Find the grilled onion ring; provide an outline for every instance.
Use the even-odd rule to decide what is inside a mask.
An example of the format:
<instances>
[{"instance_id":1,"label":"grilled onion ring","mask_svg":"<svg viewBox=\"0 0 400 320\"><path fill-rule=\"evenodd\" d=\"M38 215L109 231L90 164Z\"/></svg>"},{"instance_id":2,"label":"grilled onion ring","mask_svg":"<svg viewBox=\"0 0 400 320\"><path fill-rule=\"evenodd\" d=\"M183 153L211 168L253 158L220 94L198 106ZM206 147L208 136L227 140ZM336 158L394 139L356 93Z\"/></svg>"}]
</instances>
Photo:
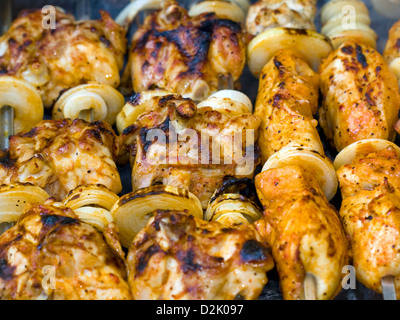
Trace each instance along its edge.
<instances>
[{"instance_id":1,"label":"grilled onion ring","mask_svg":"<svg viewBox=\"0 0 400 320\"><path fill-rule=\"evenodd\" d=\"M161 185L157 185L146 188L140 189L135 192L128 193L121 197L114 205L110 211L120 232L120 240L123 247L129 248L135 236L146 224L155 211L160 210L176 210L180 211L187 210L188 214L191 214L198 218L203 218L203 212L200 200L192 193L185 189L176 187Z\"/></svg>"},{"instance_id":2,"label":"grilled onion ring","mask_svg":"<svg viewBox=\"0 0 400 320\"><path fill-rule=\"evenodd\" d=\"M333 48L330 40L324 36L311 30L303 30L278 27L278 28L267 29L252 39L247 48L248 63L250 71L252 72L255 77L259 77L263 68L273 57L279 50L289 49L295 51L317 72L322 58L329 56L329 53L333 51Z\"/></svg>"},{"instance_id":3,"label":"grilled onion ring","mask_svg":"<svg viewBox=\"0 0 400 320\"><path fill-rule=\"evenodd\" d=\"M0 108L4 106L11 106L14 110L14 134L29 131L38 123L43 120L44 112L43 104L39 94L35 87L27 81L10 76L0 76Z\"/></svg>"},{"instance_id":4,"label":"grilled onion ring","mask_svg":"<svg viewBox=\"0 0 400 320\"><path fill-rule=\"evenodd\" d=\"M334 163L335 170L337 170L344 165L352 163L355 158L359 155L363 155L367 156L368 154L372 153L389 148L393 148L397 153L400 158L400 148L394 143L387 140L381 139L365 139L353 143L342 150L335 158Z\"/></svg>"},{"instance_id":5,"label":"grilled onion ring","mask_svg":"<svg viewBox=\"0 0 400 320\"><path fill-rule=\"evenodd\" d=\"M9 185L0 185L0 224L3 223L16 222L20 216L23 211L25 205L29 203L37 203L42 204L50 197L48 193L40 187L27 183L16 183Z\"/></svg>"},{"instance_id":6,"label":"grilled onion ring","mask_svg":"<svg viewBox=\"0 0 400 320\"><path fill-rule=\"evenodd\" d=\"M108 85L97 83L89 83L72 88L64 92L55 103L52 116L55 120L67 118L74 119L79 118L81 111L93 109L94 115L94 120L105 121L112 125L115 123L117 115L121 110L125 102L123 95L114 88Z\"/></svg>"}]
</instances>

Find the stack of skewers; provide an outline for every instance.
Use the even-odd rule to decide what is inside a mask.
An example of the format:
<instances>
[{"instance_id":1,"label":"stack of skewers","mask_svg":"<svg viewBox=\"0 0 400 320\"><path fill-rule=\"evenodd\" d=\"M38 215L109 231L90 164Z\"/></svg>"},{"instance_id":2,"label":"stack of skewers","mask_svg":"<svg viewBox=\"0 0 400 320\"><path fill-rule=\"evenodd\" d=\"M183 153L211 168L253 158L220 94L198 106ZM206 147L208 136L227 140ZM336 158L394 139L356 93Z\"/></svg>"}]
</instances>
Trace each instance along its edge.
<instances>
[{"instance_id":1,"label":"stack of skewers","mask_svg":"<svg viewBox=\"0 0 400 320\"><path fill-rule=\"evenodd\" d=\"M90 20L90 1L80 1L78 20L57 7L55 30L43 30L41 11L24 11L5 31L0 40L0 87L2 151L0 161L1 188L0 299L258 299L268 283L267 273L276 266L282 299L328 300L336 298L342 289L345 266L354 265L358 281L386 299L400 299L400 229L397 223L400 207L397 178L400 168L400 148L393 142L399 129L400 35L398 24L392 28L384 55L379 54L367 7L360 1L329 0L321 10L322 30L316 28L317 1L238 0L196 1L185 8L175 0L132 1L114 20L104 11L99 20ZM247 66L259 88L254 102L240 91L251 84L240 81ZM129 163L131 175L130 191L124 193L119 168ZM54 286L43 286L46 265L55 267ZM354 25L349 29L342 21L354 12ZM325 141L330 143L336 158L327 157ZM133 24L137 26L132 39L125 38ZM331 203L340 196L344 200L335 208Z\"/></svg>"}]
</instances>

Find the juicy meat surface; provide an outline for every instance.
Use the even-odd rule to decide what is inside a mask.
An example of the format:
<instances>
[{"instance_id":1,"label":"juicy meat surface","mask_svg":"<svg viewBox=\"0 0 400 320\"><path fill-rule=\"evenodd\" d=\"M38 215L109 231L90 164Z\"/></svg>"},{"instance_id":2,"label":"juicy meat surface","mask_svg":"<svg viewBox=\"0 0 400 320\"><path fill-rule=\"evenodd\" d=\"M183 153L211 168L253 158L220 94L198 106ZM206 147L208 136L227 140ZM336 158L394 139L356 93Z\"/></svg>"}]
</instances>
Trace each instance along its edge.
<instances>
[{"instance_id":1,"label":"juicy meat surface","mask_svg":"<svg viewBox=\"0 0 400 320\"><path fill-rule=\"evenodd\" d=\"M161 97L154 97L147 110L142 113L133 124L122 132L122 141L121 150L129 150L132 169L132 189L135 191L158 183L185 188L196 195L201 200L204 210L215 190L219 188L225 176L246 177L252 178L259 161L258 149L254 146L255 136L252 145L246 134L246 130L257 132L259 124L259 119L250 113L237 115L233 114L226 114L207 107L197 109L193 101L185 99L178 95L168 95ZM141 106L141 95L138 94L130 103L135 109ZM233 146L235 131L240 137Z\"/></svg>"},{"instance_id":2,"label":"juicy meat surface","mask_svg":"<svg viewBox=\"0 0 400 320\"><path fill-rule=\"evenodd\" d=\"M206 99L210 94L218 89L218 80L220 75L224 76L231 75L233 81L239 80L246 62L244 36L238 23L225 19L220 19L214 13L204 14L194 17L190 17L185 9L181 7L174 1L165 1L164 8L150 15L133 36L128 65L125 74L125 79L131 79L134 91L139 92L154 88L159 88L191 98L197 102Z\"/></svg>"},{"instance_id":3,"label":"juicy meat surface","mask_svg":"<svg viewBox=\"0 0 400 320\"><path fill-rule=\"evenodd\" d=\"M63 90L92 81L106 84L116 87L120 84L120 71L123 66L123 60L126 49L126 43L125 30L114 21L107 12L101 11L99 20L83 21L76 21L72 15L65 13L60 9L56 9L55 28L45 28L41 25L45 18L40 9L23 10L5 34L0 37L0 69L2 73L25 79L39 89L45 107L50 108Z\"/></svg>"},{"instance_id":4,"label":"juicy meat surface","mask_svg":"<svg viewBox=\"0 0 400 320\"><path fill-rule=\"evenodd\" d=\"M262 163L264 163L274 154L285 147L296 147L305 148L324 154L324 149L317 129L318 121L312 117L316 114L318 107L318 98L319 76L309 67L307 63L300 58L294 52L287 51L280 51L263 69L260 79L258 96L256 101L254 114L261 119L261 124L259 128L259 136L258 143L261 149Z\"/></svg>"},{"instance_id":5,"label":"juicy meat surface","mask_svg":"<svg viewBox=\"0 0 400 320\"><path fill-rule=\"evenodd\" d=\"M78 186L88 184L101 184L118 194L122 189L120 176L115 163L119 146L116 134L108 123L99 121L91 123L77 119L75 120L44 120L30 131L18 134L10 137L10 146L8 154L3 157L0 162L0 175L2 184L7 184L15 182L28 182L43 188L53 197L60 200L71 190Z\"/></svg>"},{"instance_id":6,"label":"juicy meat surface","mask_svg":"<svg viewBox=\"0 0 400 320\"><path fill-rule=\"evenodd\" d=\"M395 277L397 298L400 299L400 184L400 160L395 150L387 149L381 151L361 154L350 164L343 166L337 171L343 200L340 212L345 229L350 238L352 251L353 263L356 269L358 279L367 287L382 294L381 279L386 276L390 275Z\"/></svg>"},{"instance_id":7,"label":"juicy meat surface","mask_svg":"<svg viewBox=\"0 0 400 320\"><path fill-rule=\"evenodd\" d=\"M323 61L320 67L321 83L321 89L323 96L323 102L319 112L321 125L327 138L338 151L354 142L364 139L372 138L394 140L396 133L393 126L397 123L400 106L400 95L397 80L380 53L367 46L350 42L343 44Z\"/></svg>"},{"instance_id":8,"label":"juicy meat surface","mask_svg":"<svg viewBox=\"0 0 400 320\"><path fill-rule=\"evenodd\" d=\"M317 11L316 0L262 0L256 2L250 6L247 16L246 23L246 31L254 36L270 28L283 27L287 28L315 30L314 20Z\"/></svg>"},{"instance_id":9,"label":"juicy meat surface","mask_svg":"<svg viewBox=\"0 0 400 320\"><path fill-rule=\"evenodd\" d=\"M134 299L173 299L208 300L257 299L267 281L266 273L273 268L273 263L267 246L258 240L257 231L250 225L244 225L228 227L218 222L207 222L189 215L185 212L169 211L161 211L156 213L136 237L129 251L127 258L129 281Z\"/></svg>"},{"instance_id":10,"label":"juicy meat surface","mask_svg":"<svg viewBox=\"0 0 400 320\"><path fill-rule=\"evenodd\" d=\"M304 299L304 282L307 272L314 275L317 287L316 296L318 300L332 299L341 291L342 269L348 262L348 243L336 210L326 199L315 177L307 171L295 165L265 171L256 176L255 182L258 194L263 207L263 218L255 222L257 229L265 241L270 245L279 276L281 289L284 299L289 300Z\"/></svg>"},{"instance_id":11,"label":"juicy meat surface","mask_svg":"<svg viewBox=\"0 0 400 320\"><path fill-rule=\"evenodd\" d=\"M93 227L80 221L71 209L50 204L42 205L30 204L25 207L24 211L17 224L0 236L0 299L13 300L41 299L58 300L110 300L131 299L130 289L128 285L124 259L121 247L115 246L116 241L111 240L115 235L114 227L110 224L103 235Z\"/></svg>"}]
</instances>

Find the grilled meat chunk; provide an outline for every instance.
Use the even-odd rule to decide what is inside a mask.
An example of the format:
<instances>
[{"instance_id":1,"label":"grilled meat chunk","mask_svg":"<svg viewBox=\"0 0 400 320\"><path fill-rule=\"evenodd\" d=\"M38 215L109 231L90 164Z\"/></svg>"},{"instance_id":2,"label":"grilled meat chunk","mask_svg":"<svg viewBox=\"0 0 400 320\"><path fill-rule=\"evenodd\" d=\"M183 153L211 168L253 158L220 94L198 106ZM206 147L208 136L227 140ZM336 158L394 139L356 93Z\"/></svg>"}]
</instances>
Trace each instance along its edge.
<instances>
[{"instance_id":1,"label":"grilled meat chunk","mask_svg":"<svg viewBox=\"0 0 400 320\"><path fill-rule=\"evenodd\" d=\"M25 79L39 89L45 107L50 108L63 90L92 81L110 85L116 88L120 83L120 71L123 66L123 58L126 51L126 44L125 31L122 27L115 23L108 13L101 11L101 19L90 21L75 21L74 17L57 8L55 12L55 27L43 28L44 17L40 9L22 11L6 33L0 37L0 69L2 73Z\"/></svg>"},{"instance_id":2,"label":"grilled meat chunk","mask_svg":"<svg viewBox=\"0 0 400 320\"><path fill-rule=\"evenodd\" d=\"M323 102L319 112L321 125L327 138L338 151L359 140L371 138L394 140L396 133L393 126L397 123L400 106L400 95L397 80L384 59L377 51L365 45L361 45L351 42L343 44L326 58L320 66L321 84L321 89L323 96Z\"/></svg>"},{"instance_id":3,"label":"grilled meat chunk","mask_svg":"<svg viewBox=\"0 0 400 320\"><path fill-rule=\"evenodd\" d=\"M326 199L315 177L306 170L295 165L265 171L256 176L255 182L258 194L264 210L262 218L255 222L257 229L265 241L270 245L280 279L280 284L284 299L289 300L304 299L304 281L307 273L313 274L316 281L316 296L318 300L332 299L341 291L342 267L348 264L348 243L336 210Z\"/></svg>"},{"instance_id":4,"label":"grilled meat chunk","mask_svg":"<svg viewBox=\"0 0 400 320\"><path fill-rule=\"evenodd\" d=\"M10 150L0 162L0 171L1 183L6 184L16 182L28 182L43 188L53 197L60 200L71 190L78 186L88 184L101 184L118 194L122 189L120 178L115 162L119 146L117 137L109 124L100 121L89 123L83 120L45 120L40 123L29 132L22 133L10 137Z\"/></svg>"},{"instance_id":5,"label":"grilled meat chunk","mask_svg":"<svg viewBox=\"0 0 400 320\"><path fill-rule=\"evenodd\" d=\"M208 300L257 299L267 281L266 273L273 268L273 263L267 246L258 240L257 233L253 227L248 224L229 228L218 222L207 222L189 215L185 212L171 211L158 211L136 237L129 251L127 258L129 281L134 299L188 299L192 300L199 299Z\"/></svg>"},{"instance_id":6,"label":"grilled meat chunk","mask_svg":"<svg viewBox=\"0 0 400 320\"><path fill-rule=\"evenodd\" d=\"M316 13L316 0L260 0L250 6L246 21L246 31L255 36L265 30L270 28L281 27L299 29L304 29L315 30L314 20Z\"/></svg>"},{"instance_id":7,"label":"grilled meat chunk","mask_svg":"<svg viewBox=\"0 0 400 320\"><path fill-rule=\"evenodd\" d=\"M397 298L400 298L400 196L400 159L395 150L389 148L369 153L359 153L351 164L344 165L337 171L343 200L340 212L346 232L349 236L351 243L352 256L358 280L372 290L382 293L381 279L389 275L395 277Z\"/></svg>"},{"instance_id":8,"label":"grilled meat chunk","mask_svg":"<svg viewBox=\"0 0 400 320\"><path fill-rule=\"evenodd\" d=\"M191 98L196 101L205 100L210 94L218 89L219 76L226 77L230 75L234 81L238 80L245 65L245 40L239 24L230 20L218 18L215 14L211 13L193 17L189 16L185 9L181 7L174 1L165 1L163 9L152 14L146 19L144 23L133 36L130 52L128 66L125 72L125 79L131 79L132 85L135 92L139 92L155 88L159 88Z\"/></svg>"},{"instance_id":9,"label":"grilled meat chunk","mask_svg":"<svg viewBox=\"0 0 400 320\"><path fill-rule=\"evenodd\" d=\"M141 108L146 103L147 107L134 122L122 132L122 144L121 149L130 151L130 160L132 168L132 187L134 191L159 183L172 186L185 188L196 195L201 200L204 210L215 190L222 185L224 177L228 176L252 178L256 167L259 163L259 153L254 144L256 137L253 136L253 144L245 130L256 134L260 122L258 118L251 113L237 114L224 113L209 107L197 108L193 101L181 97L173 94L153 97L150 101L145 102L141 94L137 94L130 102L132 108Z\"/></svg>"},{"instance_id":10,"label":"grilled meat chunk","mask_svg":"<svg viewBox=\"0 0 400 320\"><path fill-rule=\"evenodd\" d=\"M309 67L307 63L290 50L281 51L264 67L260 78L259 91L255 107L255 115L261 119L261 124L259 128L259 136L258 143L260 147L262 156L262 163L265 163L273 154L286 147L294 147L305 148L324 154L324 149L317 129L318 121L312 117L316 114L318 107L318 94L319 78L317 74Z\"/></svg>"},{"instance_id":11,"label":"grilled meat chunk","mask_svg":"<svg viewBox=\"0 0 400 320\"><path fill-rule=\"evenodd\" d=\"M112 224L105 230L103 235L93 227L80 221L71 209L54 204L48 203L44 205L32 204L27 204L17 224L0 236L0 299L15 300L37 299L64 300L77 300L81 299L90 300L110 300L131 299L130 289L127 280L124 257L119 242L112 240L116 233Z\"/></svg>"}]
</instances>

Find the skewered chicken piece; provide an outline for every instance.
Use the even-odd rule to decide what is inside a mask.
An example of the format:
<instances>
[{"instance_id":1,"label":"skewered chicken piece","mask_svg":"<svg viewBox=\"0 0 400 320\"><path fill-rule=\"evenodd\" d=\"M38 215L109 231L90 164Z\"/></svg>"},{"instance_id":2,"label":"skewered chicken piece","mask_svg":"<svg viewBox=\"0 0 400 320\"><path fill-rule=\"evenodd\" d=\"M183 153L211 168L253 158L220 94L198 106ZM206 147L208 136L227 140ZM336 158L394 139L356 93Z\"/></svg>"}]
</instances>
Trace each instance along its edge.
<instances>
[{"instance_id":1,"label":"skewered chicken piece","mask_svg":"<svg viewBox=\"0 0 400 320\"><path fill-rule=\"evenodd\" d=\"M395 74L398 80L400 86L400 21L393 25L389 32L389 37L384 52L384 57L393 73Z\"/></svg>"},{"instance_id":2,"label":"skewered chicken piece","mask_svg":"<svg viewBox=\"0 0 400 320\"><path fill-rule=\"evenodd\" d=\"M341 1L331 1L322 11L323 16L330 6L336 10L343 10L343 6L350 4L355 10L357 23L356 30L347 31L342 34L336 34L337 29L329 35L333 40L337 39L337 49L323 63L320 68L321 78L321 88L324 98L320 112L320 121L326 135L336 149L340 152L335 161L337 168L341 167L338 163L349 164L357 157L358 149L370 150L369 143L372 138L376 147L377 140L380 145L388 146L395 139L396 133L394 127L398 119L398 113L400 109L399 90L397 80L384 59L375 49L376 45L376 34L368 28L369 22L368 11L363 3L359 1L352 1L348 3ZM352 238L352 245L356 245L356 249L358 257L354 257L354 263L357 269L359 263L365 263L364 257L372 255L383 261L385 257L385 252L381 257L380 252L375 251L375 247L366 245L369 234L359 237L358 232L351 224L357 219L357 215L350 215L349 204L344 200L341 210L345 228ZM385 299L395 296L395 279L382 276L379 270L370 270L367 278L363 275L359 275L361 281L371 285L368 281L373 278L374 288L379 288L383 294ZM340 177L340 169L338 173L343 197L350 197L343 189L343 185L349 184L352 178L352 183L360 183L354 173L351 177ZM392 241L392 234L381 234L377 238L382 244ZM358 201L363 201L363 207L366 202L362 195L359 199L355 198L353 206L357 212ZM373 185L364 181L362 185L373 188ZM322 17L322 21L335 20L329 17ZM375 210L371 205L368 209L379 211L380 203ZM367 266L372 269L376 266ZM367 158L361 160L367 162ZM344 178L349 179L348 183Z\"/></svg>"},{"instance_id":3,"label":"skewered chicken piece","mask_svg":"<svg viewBox=\"0 0 400 320\"><path fill-rule=\"evenodd\" d=\"M259 144L265 168L264 172L256 176L256 187L264 209L264 217L255 223L260 233L271 247L281 281L281 288L285 299L304 299L308 278L315 279L315 299L333 299L340 290L341 271L347 260L347 244L340 222L334 209L328 202L335 195L337 188L337 180L332 163L324 155L324 150L316 127L318 123L313 117L318 105L318 76L305 62L290 51L285 50L279 53L265 66L260 77L260 87L255 108L255 115L261 117ZM330 267L319 268L326 265Z\"/></svg>"},{"instance_id":4,"label":"skewered chicken piece","mask_svg":"<svg viewBox=\"0 0 400 320\"><path fill-rule=\"evenodd\" d=\"M400 97L399 88L396 78L381 55L375 50L365 45L352 42L345 42L322 63L320 68L321 82L321 89L323 96L323 102L319 112L321 125L327 138L338 151L359 140L371 138L394 140L396 133L393 127L397 123L400 106Z\"/></svg>"},{"instance_id":5,"label":"skewered chicken piece","mask_svg":"<svg viewBox=\"0 0 400 320\"><path fill-rule=\"evenodd\" d=\"M317 129L318 123L313 117L317 110L319 78L316 73L320 60L332 51L332 47L328 40L314 31L313 18L316 11L315 2L290 2L265 1L255 4L248 12L259 12L257 21L246 20L248 29L258 33L248 46L250 71L255 75L260 77L259 93L256 101L255 112L261 119L259 144L264 165L262 173L256 176L256 187L264 210L263 217L255 223L262 236L271 246L279 275L284 299L333 299L340 290L341 271L347 260L347 242L336 212L329 202L337 192L337 179L332 162L324 155L324 151ZM309 12L307 21L309 29L299 29L287 28L286 22L299 12ZM304 21L299 21L297 28L307 28ZM281 8L270 12L268 8Z\"/></svg>"},{"instance_id":6,"label":"skewered chicken piece","mask_svg":"<svg viewBox=\"0 0 400 320\"><path fill-rule=\"evenodd\" d=\"M399 189L400 148L386 140L370 139L357 142L344 149L337 157L335 161L343 200L340 212L346 232L349 236L351 244L352 257L358 280L370 289L383 294L385 299L389 290L382 286L387 282L391 283L393 287L389 292L394 291L394 297L400 298L400 266L399 262L400 242L400 229L398 221L400 216Z\"/></svg>"},{"instance_id":7,"label":"skewered chicken piece","mask_svg":"<svg viewBox=\"0 0 400 320\"><path fill-rule=\"evenodd\" d=\"M120 71L123 66L123 58L126 48L125 30L113 21L107 12L101 11L101 19L94 21L75 21L72 15L67 14L57 7L55 19L56 23L55 29L46 29L42 27L43 16L40 10L24 10L13 23L7 33L0 38L0 68L5 74L15 76L28 81L39 90L45 107L49 109L64 90L85 83L93 81L102 84L117 87L120 83Z\"/></svg>"},{"instance_id":8,"label":"skewered chicken piece","mask_svg":"<svg viewBox=\"0 0 400 320\"><path fill-rule=\"evenodd\" d=\"M370 21L368 9L362 1L354 0L331 0L321 10L321 20L323 25L322 32L328 36L334 44L336 49L323 63L320 67L321 81L321 89L324 99L320 112L320 122L328 139L338 151L355 142L364 139L372 138L394 140L396 134L393 127L397 120L400 107L398 88L395 79L383 57L375 50L377 37L376 33L369 27ZM392 61L391 57L387 55L385 59ZM387 52L393 51L387 48ZM344 20L350 22L345 24Z\"/></svg>"},{"instance_id":9,"label":"skewered chicken piece","mask_svg":"<svg viewBox=\"0 0 400 320\"><path fill-rule=\"evenodd\" d=\"M233 299L257 299L267 281L266 273L274 267L267 245L263 244L254 228L249 224L227 226L216 221L208 222L191 215L184 211L169 211L157 211L135 238L127 257L129 281L134 299L206 299L226 300Z\"/></svg>"},{"instance_id":10,"label":"skewered chicken piece","mask_svg":"<svg viewBox=\"0 0 400 320\"><path fill-rule=\"evenodd\" d=\"M58 200L62 199L68 192L78 186L88 184L101 184L118 194L122 189L120 178L115 162L119 147L115 133L109 124L99 121L91 123L77 119L73 121L67 119L63 120L44 120L30 131L11 136L9 152L0 160L0 180L4 185L16 182L28 182L45 189L50 195Z\"/></svg>"},{"instance_id":11,"label":"skewered chicken piece","mask_svg":"<svg viewBox=\"0 0 400 320\"><path fill-rule=\"evenodd\" d=\"M317 9L316 4L318 0L291 0L287 1L281 0L260 0L251 5L246 20L246 30L253 35L259 34L265 30L271 28L280 27L298 29L315 30L314 20L316 15Z\"/></svg>"},{"instance_id":12,"label":"skewered chicken piece","mask_svg":"<svg viewBox=\"0 0 400 320\"><path fill-rule=\"evenodd\" d=\"M280 278L280 284L284 299L305 299L305 292L304 283L308 275L315 279L315 298L319 300L333 299L341 290L342 269L348 262L347 241L337 214L334 208L327 200L315 176L306 169L298 165L289 165L267 170L256 176L255 183L260 200L264 208L264 217L255 223L258 230L267 243L271 246L273 255Z\"/></svg>"},{"instance_id":13,"label":"skewered chicken piece","mask_svg":"<svg viewBox=\"0 0 400 320\"><path fill-rule=\"evenodd\" d=\"M288 147L302 147L316 151L323 155L324 151L323 146L317 130L318 122L312 117L317 113L318 107L318 99L319 79L318 74L314 72L304 60L291 51L285 50L276 54L273 59L268 62L263 69L260 77L259 88L254 114L261 119L260 134L258 142L260 146L263 164L274 154L283 148Z\"/></svg>"},{"instance_id":14,"label":"skewered chicken piece","mask_svg":"<svg viewBox=\"0 0 400 320\"><path fill-rule=\"evenodd\" d=\"M249 68L255 77L259 77L263 68L274 56L278 52L282 50L289 49L295 51L296 55L308 63L315 71L317 70L322 58L326 57L332 50L332 46L329 40L315 31L314 19L316 10L316 1L312 0L308 1L302 0L285 1L275 0L262 0L255 3L250 7L246 22L246 30L253 38L247 46L247 57Z\"/></svg>"},{"instance_id":15,"label":"skewered chicken piece","mask_svg":"<svg viewBox=\"0 0 400 320\"><path fill-rule=\"evenodd\" d=\"M294 157L298 158L308 170L313 170L328 199L331 200L337 192L337 178L332 164L325 155L321 140L317 129L318 121L313 118L318 106L318 89L319 79L317 74L311 69L307 63L291 51L286 50L280 52L264 66L260 77L259 88L254 114L262 120L259 129L259 135L258 144L261 151L262 165L269 161L269 167L274 167L288 161L293 161Z\"/></svg>"},{"instance_id":16,"label":"skewered chicken piece","mask_svg":"<svg viewBox=\"0 0 400 320\"><path fill-rule=\"evenodd\" d=\"M136 92L141 92L156 87L190 98L195 101L202 101L218 90L221 79L228 78L230 83L237 81L241 75L245 64L245 39L239 24L230 20L218 18L214 13L202 14L198 16L190 17L185 9L181 7L173 0L164 1L163 8L147 17L143 25L134 34L130 51L128 65L124 71L125 87L132 88Z\"/></svg>"},{"instance_id":17,"label":"skewered chicken piece","mask_svg":"<svg viewBox=\"0 0 400 320\"><path fill-rule=\"evenodd\" d=\"M28 204L16 225L4 233L0 238L0 258L2 265L0 272L0 299L63 299L114 300L131 299L131 295L126 276L124 254L119 244L115 225L111 224L104 229L102 234L93 227L79 220L72 210L59 204L50 201L43 205L37 204Z\"/></svg>"},{"instance_id":18,"label":"skewered chicken piece","mask_svg":"<svg viewBox=\"0 0 400 320\"><path fill-rule=\"evenodd\" d=\"M254 145L259 124L259 119L251 113L252 107L251 102L243 93L228 90L218 93L196 106L192 100L183 98L178 95L155 91L139 93L127 103L117 118L117 127L121 133L122 141L121 150L129 152L132 169L132 191L158 184L185 188L197 196L201 200L204 210L213 193L221 184L225 176L244 177L252 178L256 167L259 162L258 151Z\"/></svg>"}]
</instances>

